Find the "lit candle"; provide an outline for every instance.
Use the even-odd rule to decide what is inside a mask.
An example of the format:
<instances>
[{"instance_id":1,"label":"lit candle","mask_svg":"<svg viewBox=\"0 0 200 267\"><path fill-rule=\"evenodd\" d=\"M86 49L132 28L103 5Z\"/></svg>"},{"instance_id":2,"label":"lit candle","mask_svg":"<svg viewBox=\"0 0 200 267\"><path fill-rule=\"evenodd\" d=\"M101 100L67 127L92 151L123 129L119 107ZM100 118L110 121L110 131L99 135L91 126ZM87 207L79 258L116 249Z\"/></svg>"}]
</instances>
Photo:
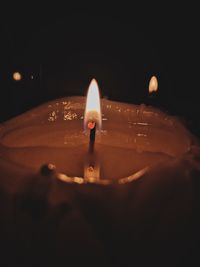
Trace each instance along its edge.
<instances>
[{"instance_id":1,"label":"lit candle","mask_svg":"<svg viewBox=\"0 0 200 267\"><path fill-rule=\"evenodd\" d=\"M133 180L138 177L138 173L143 173L153 166L158 165L162 162L169 162L174 159L182 156L189 151L194 140L192 136L177 118L168 115L155 108L142 105L135 105L115 102L104 99L101 100L101 105L98 97L98 85L94 79L90 85L90 89L87 100L83 97L70 97L49 102L7 122L1 125L0 132L1 155L0 168L5 171L12 172L14 167L20 169L20 173L25 171L37 173L42 165L49 162L56 166L59 178L68 181L70 177L76 177L83 178L88 175L85 166L88 166L91 176L94 176L94 173L88 164L88 141L87 128L91 127L91 123L95 123L97 130L95 141L95 151L92 157L96 158L96 175L102 181L108 180L122 183Z\"/></svg>"}]
</instances>

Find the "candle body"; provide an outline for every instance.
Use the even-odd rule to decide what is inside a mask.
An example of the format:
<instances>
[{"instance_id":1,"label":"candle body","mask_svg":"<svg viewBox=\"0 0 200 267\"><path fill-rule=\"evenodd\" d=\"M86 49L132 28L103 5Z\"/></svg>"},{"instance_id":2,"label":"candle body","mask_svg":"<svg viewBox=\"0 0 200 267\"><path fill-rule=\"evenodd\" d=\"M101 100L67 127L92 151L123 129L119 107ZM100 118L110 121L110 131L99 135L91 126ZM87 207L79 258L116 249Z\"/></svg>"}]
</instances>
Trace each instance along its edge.
<instances>
[{"instance_id":1,"label":"candle body","mask_svg":"<svg viewBox=\"0 0 200 267\"><path fill-rule=\"evenodd\" d=\"M100 167L100 175L102 179L117 179L129 176L142 169L180 156L189 150L193 140L190 134L177 118L172 117L154 108L143 105L134 105L115 102L104 99L102 101L102 113L103 125L101 131L97 131L94 157L98 158ZM30 170L37 172L42 164L49 162L55 164L60 172L65 173L70 176L76 176L83 177L85 160L87 158L89 137L88 133L84 131L83 122L83 117L85 105L85 97L70 97L47 103L28 112L2 125L0 132L0 149L3 159Z\"/></svg>"}]
</instances>

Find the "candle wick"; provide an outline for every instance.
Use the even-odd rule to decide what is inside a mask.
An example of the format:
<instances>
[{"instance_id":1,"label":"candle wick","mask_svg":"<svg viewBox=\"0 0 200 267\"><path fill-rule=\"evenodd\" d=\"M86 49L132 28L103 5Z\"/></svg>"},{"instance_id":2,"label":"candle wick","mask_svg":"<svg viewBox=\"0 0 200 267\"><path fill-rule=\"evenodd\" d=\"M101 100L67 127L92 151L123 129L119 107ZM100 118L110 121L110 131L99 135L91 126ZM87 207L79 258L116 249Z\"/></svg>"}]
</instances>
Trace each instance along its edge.
<instances>
[{"instance_id":1,"label":"candle wick","mask_svg":"<svg viewBox=\"0 0 200 267\"><path fill-rule=\"evenodd\" d=\"M91 120L88 124L88 129L90 130L89 141L89 147L88 152L87 161L84 168L84 177L86 181L95 182L93 181L99 180L100 174L99 163L94 150L96 133L96 122L92 121Z\"/></svg>"},{"instance_id":2,"label":"candle wick","mask_svg":"<svg viewBox=\"0 0 200 267\"><path fill-rule=\"evenodd\" d=\"M89 145L89 153L93 153L94 151L95 140L96 134L96 123L94 123L94 127L90 129Z\"/></svg>"}]
</instances>

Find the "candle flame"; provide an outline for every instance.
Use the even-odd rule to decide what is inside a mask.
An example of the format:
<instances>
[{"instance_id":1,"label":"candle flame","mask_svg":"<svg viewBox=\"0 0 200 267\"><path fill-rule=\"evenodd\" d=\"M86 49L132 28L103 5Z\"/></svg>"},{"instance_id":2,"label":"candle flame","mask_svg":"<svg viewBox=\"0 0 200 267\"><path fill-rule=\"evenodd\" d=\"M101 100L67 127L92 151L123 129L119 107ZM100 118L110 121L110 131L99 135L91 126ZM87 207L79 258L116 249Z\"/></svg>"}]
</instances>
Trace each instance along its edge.
<instances>
[{"instance_id":1,"label":"candle flame","mask_svg":"<svg viewBox=\"0 0 200 267\"><path fill-rule=\"evenodd\" d=\"M20 81L22 78L22 76L20 72L14 72L13 75L13 79L16 81Z\"/></svg>"},{"instance_id":2,"label":"candle flame","mask_svg":"<svg viewBox=\"0 0 200 267\"><path fill-rule=\"evenodd\" d=\"M149 92L150 94L157 91L158 89L158 81L156 77L157 76L152 76L149 83Z\"/></svg>"},{"instance_id":3,"label":"candle flame","mask_svg":"<svg viewBox=\"0 0 200 267\"><path fill-rule=\"evenodd\" d=\"M96 124L97 128L100 129L101 129L102 119L101 112L100 101L99 88L96 80L94 79L93 78L89 86L87 96L85 112L84 117L84 126L86 129L92 124Z\"/></svg>"}]
</instances>

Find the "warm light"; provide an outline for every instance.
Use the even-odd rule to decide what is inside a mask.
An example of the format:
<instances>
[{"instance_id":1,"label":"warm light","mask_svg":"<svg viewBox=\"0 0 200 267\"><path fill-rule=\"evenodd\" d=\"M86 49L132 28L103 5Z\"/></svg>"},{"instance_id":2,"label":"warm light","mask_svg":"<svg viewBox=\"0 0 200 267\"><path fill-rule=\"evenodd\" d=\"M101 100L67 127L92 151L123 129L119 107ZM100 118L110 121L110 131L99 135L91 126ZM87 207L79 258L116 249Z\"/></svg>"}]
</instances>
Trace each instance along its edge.
<instances>
[{"instance_id":1,"label":"warm light","mask_svg":"<svg viewBox=\"0 0 200 267\"><path fill-rule=\"evenodd\" d=\"M13 79L16 81L20 81L22 79L22 75L18 72L14 72L13 75Z\"/></svg>"},{"instance_id":2,"label":"warm light","mask_svg":"<svg viewBox=\"0 0 200 267\"><path fill-rule=\"evenodd\" d=\"M158 89L158 81L156 77L157 76L152 76L149 83L149 93L156 92Z\"/></svg>"},{"instance_id":3,"label":"warm light","mask_svg":"<svg viewBox=\"0 0 200 267\"><path fill-rule=\"evenodd\" d=\"M89 87L87 95L86 105L84 117L84 127L87 129L90 124L91 126L91 123L96 123L97 128L100 129L101 129L101 125L102 121L101 115L100 98L98 85L95 79L93 79L90 84Z\"/></svg>"},{"instance_id":4,"label":"warm light","mask_svg":"<svg viewBox=\"0 0 200 267\"><path fill-rule=\"evenodd\" d=\"M89 124L87 125L88 129L92 130L93 128L94 130L95 124L96 126L95 122L91 122L93 121L87 123Z\"/></svg>"}]
</instances>

